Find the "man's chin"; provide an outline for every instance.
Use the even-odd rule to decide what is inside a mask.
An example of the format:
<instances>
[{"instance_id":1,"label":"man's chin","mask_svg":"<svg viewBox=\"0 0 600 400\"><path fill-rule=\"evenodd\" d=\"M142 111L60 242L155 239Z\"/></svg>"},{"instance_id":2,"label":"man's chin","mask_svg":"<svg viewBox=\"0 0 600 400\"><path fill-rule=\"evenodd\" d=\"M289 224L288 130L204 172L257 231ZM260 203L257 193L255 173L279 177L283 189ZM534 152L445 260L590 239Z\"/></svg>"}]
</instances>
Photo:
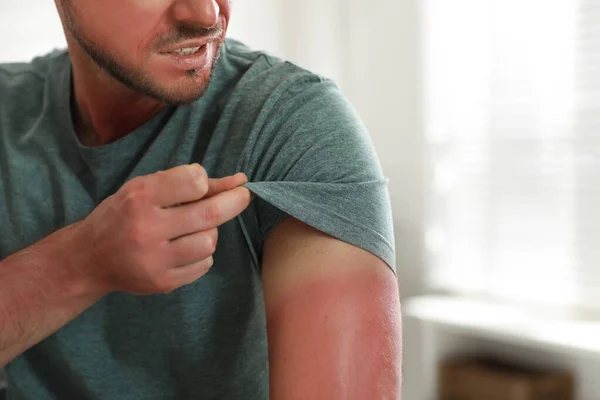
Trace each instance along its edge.
<instances>
[{"instance_id":1,"label":"man's chin","mask_svg":"<svg viewBox=\"0 0 600 400\"><path fill-rule=\"evenodd\" d=\"M164 94L161 94L157 96L153 96L155 99L166 104L171 105L183 105L190 104L196 101L203 96L205 91L199 92L174 93L172 92Z\"/></svg>"},{"instance_id":2,"label":"man's chin","mask_svg":"<svg viewBox=\"0 0 600 400\"><path fill-rule=\"evenodd\" d=\"M168 105L178 106L185 105L193 103L199 99L203 96L204 92L199 93L174 95L166 96L160 98L155 98L158 100Z\"/></svg>"},{"instance_id":3,"label":"man's chin","mask_svg":"<svg viewBox=\"0 0 600 400\"><path fill-rule=\"evenodd\" d=\"M203 96L211 81L213 71L216 61L216 59L209 68L201 70L179 71L175 77L170 70L165 76L157 75L150 81L155 83L145 87L141 92L160 101L171 104L188 104L193 102Z\"/></svg>"},{"instance_id":4,"label":"man's chin","mask_svg":"<svg viewBox=\"0 0 600 400\"><path fill-rule=\"evenodd\" d=\"M143 94L165 103L177 105L180 104L188 104L194 102L204 95L210 83L211 77L211 72L198 73L190 71L185 76L170 84L165 85L164 82L160 84L155 84L140 91ZM157 79L156 82L161 81Z\"/></svg>"}]
</instances>

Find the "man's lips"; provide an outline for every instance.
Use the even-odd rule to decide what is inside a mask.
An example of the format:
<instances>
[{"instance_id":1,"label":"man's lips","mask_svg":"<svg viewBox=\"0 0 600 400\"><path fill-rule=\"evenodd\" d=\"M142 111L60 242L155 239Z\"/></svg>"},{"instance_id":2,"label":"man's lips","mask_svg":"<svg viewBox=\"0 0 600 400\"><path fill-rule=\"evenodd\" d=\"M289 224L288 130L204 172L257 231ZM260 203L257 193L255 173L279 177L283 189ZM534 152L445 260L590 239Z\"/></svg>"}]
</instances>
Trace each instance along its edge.
<instances>
[{"instance_id":1,"label":"man's lips","mask_svg":"<svg viewBox=\"0 0 600 400\"><path fill-rule=\"evenodd\" d=\"M161 51L159 53L168 54L172 54L177 53L183 51L184 53L194 49L197 51L208 43L215 39L208 40L204 39L202 40L191 40L179 43Z\"/></svg>"},{"instance_id":2,"label":"man's lips","mask_svg":"<svg viewBox=\"0 0 600 400\"><path fill-rule=\"evenodd\" d=\"M169 68L175 67L175 68L183 71L198 70L203 70L210 67L211 61L214 59L215 45L211 42L198 46L201 42L191 42L184 44L178 44L178 46L191 46L174 48L174 51L164 53L160 53L162 61L160 62L166 62Z\"/></svg>"}]
</instances>

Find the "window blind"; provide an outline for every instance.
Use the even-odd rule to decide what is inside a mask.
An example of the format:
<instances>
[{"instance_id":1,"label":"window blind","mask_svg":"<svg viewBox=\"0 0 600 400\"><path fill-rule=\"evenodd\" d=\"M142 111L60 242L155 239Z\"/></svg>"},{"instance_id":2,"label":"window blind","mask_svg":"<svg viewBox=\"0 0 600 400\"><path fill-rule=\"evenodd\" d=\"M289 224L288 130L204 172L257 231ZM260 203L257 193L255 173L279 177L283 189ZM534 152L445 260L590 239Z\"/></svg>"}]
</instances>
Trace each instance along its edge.
<instances>
[{"instance_id":1,"label":"window blind","mask_svg":"<svg viewBox=\"0 0 600 400\"><path fill-rule=\"evenodd\" d=\"M425 122L431 170L431 188L428 204L426 239L428 262L426 281L430 289L492 297L537 305L600 308L600 0L427 0L424 9L425 99Z\"/></svg>"}]
</instances>

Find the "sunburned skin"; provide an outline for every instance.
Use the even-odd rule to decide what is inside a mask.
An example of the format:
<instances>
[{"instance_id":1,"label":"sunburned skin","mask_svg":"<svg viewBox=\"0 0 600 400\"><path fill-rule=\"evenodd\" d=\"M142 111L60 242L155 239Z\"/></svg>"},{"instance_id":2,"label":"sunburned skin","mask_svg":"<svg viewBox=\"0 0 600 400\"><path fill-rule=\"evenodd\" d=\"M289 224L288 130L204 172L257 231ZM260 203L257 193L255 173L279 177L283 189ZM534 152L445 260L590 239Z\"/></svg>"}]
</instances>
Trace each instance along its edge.
<instances>
[{"instance_id":1,"label":"sunburned skin","mask_svg":"<svg viewBox=\"0 0 600 400\"><path fill-rule=\"evenodd\" d=\"M270 351L279 356L271 359L272 381L278 385L272 388L275 399L279 398L276 393L286 393L286 400L292 392L298 394L298 398L363 399L396 399L399 377L397 372L400 361L399 343L384 338L398 337L400 333L400 318L397 312L399 304L390 304L389 298L395 298L396 287L388 280L374 278L366 279L360 274L355 276L342 279L337 278L302 284L282 299L277 310L271 310L269 322ZM285 318L286 314L294 318Z\"/></svg>"},{"instance_id":2,"label":"sunburned skin","mask_svg":"<svg viewBox=\"0 0 600 400\"><path fill-rule=\"evenodd\" d=\"M267 307L271 381L271 396L275 399L398 399L401 380L401 317L397 282L393 274L385 264L373 255L335 240L333 252L319 254L318 250L310 249L315 256L306 261L307 264L320 259L324 262L302 273L300 264L287 278L282 271L265 283ZM337 252L352 252L352 265L326 265L328 259L344 259ZM273 263L278 257L271 254L277 250L267 250L266 263ZM312 243L304 245L290 245L300 248L312 248ZM286 244L280 244L287 248L282 253L291 249Z\"/></svg>"}]
</instances>

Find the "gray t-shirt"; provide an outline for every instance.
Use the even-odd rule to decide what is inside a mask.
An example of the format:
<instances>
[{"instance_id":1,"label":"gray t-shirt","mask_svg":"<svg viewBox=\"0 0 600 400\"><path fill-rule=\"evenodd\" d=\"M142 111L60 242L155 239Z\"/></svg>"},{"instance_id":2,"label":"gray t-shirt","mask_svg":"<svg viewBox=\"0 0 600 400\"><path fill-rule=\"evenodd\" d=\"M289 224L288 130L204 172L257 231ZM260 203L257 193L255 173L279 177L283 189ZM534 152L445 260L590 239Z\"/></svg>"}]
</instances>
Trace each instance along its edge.
<instances>
[{"instance_id":1,"label":"gray t-shirt","mask_svg":"<svg viewBox=\"0 0 600 400\"><path fill-rule=\"evenodd\" d=\"M268 399L268 364L265 314L260 272L262 247L269 232L289 215L335 237L374 253L394 269L394 242L387 184L368 134L350 104L332 81L228 39L218 60L210 86L203 97L189 105L167 107L141 127L118 141L99 147L83 147L74 132L70 115L71 63L67 52L55 52L26 64L0 64L0 259L20 250L63 227L85 218L96 206L131 178L198 161L212 177L221 177L241 171L249 176L247 187L258 196L240 217L222 226L213 269L199 281L166 295L137 296L112 292L73 321L14 360L7 368L10 398L19 400L70 399L160 400L173 399Z\"/></svg>"}]
</instances>

